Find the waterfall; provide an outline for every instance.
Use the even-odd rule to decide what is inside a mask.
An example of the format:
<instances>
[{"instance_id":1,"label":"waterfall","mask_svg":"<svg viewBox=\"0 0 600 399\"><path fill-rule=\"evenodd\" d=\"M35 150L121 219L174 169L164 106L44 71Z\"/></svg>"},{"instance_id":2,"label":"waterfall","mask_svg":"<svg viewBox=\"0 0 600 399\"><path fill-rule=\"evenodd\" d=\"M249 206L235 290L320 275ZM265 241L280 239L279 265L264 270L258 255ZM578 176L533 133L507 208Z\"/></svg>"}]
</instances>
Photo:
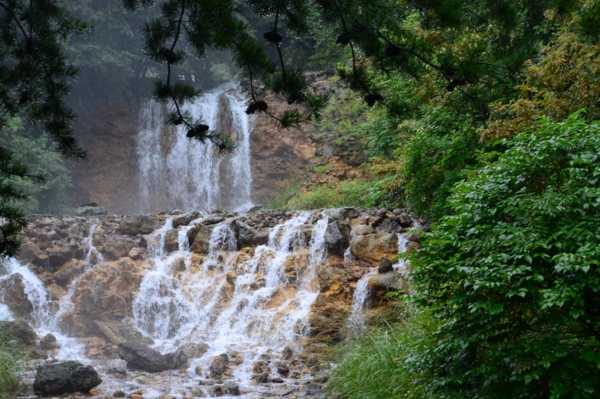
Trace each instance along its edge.
<instances>
[{"instance_id":1,"label":"waterfall","mask_svg":"<svg viewBox=\"0 0 600 399\"><path fill-rule=\"evenodd\" d=\"M184 126L164 126L165 106L154 101L148 101L140 110L137 155L139 166L139 180L142 212L152 212L160 210L177 208L185 211L198 210L211 210L219 207L240 211L249 210L253 205L251 198L250 137L252 123L245 111L245 102L240 96L237 84L227 83L205 94L194 102L183 106L183 110L189 112L192 117L229 136L237 145L233 153L225 156L219 155L215 145L209 142L203 143L186 138L187 131Z\"/></svg>"},{"instance_id":2,"label":"waterfall","mask_svg":"<svg viewBox=\"0 0 600 399\"><path fill-rule=\"evenodd\" d=\"M225 220L210 227L209 249L202 263L192 267L192 254L185 245L180 245L179 250L168 254L157 248L153 262L155 267L145 275L140 287L140 292L133 305L136 325L155 340L157 348L162 351L173 350L183 343L206 343L209 350L203 355L190 361L188 373L193 375L198 367L203 370L203 377L208 378L211 359L222 353L239 353L241 358L233 376L244 385L250 385L253 365L267 354L275 359L285 348L300 350L300 339L308 334L308 316L311 305L318 295L317 268L327 257L324 235L327 225L326 216L314 225L311 239L308 243L302 228L310 216L310 212L300 212L271 230L267 244L257 246L252 254L244 256L238 251L233 227L234 219ZM168 219L165 226L154 233L158 241L171 227ZM188 226L179 230L180 243L187 243ZM181 258L185 259L185 270L172 268Z\"/></svg>"}]
</instances>

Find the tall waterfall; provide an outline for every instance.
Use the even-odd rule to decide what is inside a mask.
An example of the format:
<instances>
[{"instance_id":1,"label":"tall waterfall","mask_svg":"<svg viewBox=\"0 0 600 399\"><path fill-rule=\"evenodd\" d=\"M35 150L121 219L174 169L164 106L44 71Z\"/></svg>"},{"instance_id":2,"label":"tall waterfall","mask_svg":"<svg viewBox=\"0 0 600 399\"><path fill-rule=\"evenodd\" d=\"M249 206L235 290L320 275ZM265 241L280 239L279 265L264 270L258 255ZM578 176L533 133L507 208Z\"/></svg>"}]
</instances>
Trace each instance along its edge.
<instances>
[{"instance_id":1,"label":"tall waterfall","mask_svg":"<svg viewBox=\"0 0 600 399\"><path fill-rule=\"evenodd\" d=\"M209 142L203 143L186 138L186 129L182 126L164 126L165 106L154 101L148 101L140 110L137 155L139 166L139 185L141 197L140 212L152 212L169 209L196 210L210 210L220 208L242 211L250 209L253 205L251 200L250 137L252 122L245 112L245 104L239 93L237 84L227 83L205 94L193 103L187 104L182 107L193 116L214 129L228 135L236 145L235 151L227 156L219 155L215 145Z\"/></svg>"}]
</instances>

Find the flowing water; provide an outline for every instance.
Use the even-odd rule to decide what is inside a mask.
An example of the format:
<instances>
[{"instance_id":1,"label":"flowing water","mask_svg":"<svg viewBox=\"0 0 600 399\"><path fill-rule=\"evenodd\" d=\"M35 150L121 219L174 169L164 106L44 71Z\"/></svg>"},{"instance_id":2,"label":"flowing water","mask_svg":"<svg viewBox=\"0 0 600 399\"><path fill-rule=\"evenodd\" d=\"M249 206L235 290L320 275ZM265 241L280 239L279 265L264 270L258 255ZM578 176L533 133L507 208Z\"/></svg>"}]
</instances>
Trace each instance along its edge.
<instances>
[{"instance_id":1,"label":"flowing water","mask_svg":"<svg viewBox=\"0 0 600 399\"><path fill-rule=\"evenodd\" d=\"M317 267L328 258L324 237L328 221L327 216L322 216L312 227L311 239L307 240L304 228L311 217L310 212L300 212L271 229L267 243L246 252L238 252L232 218L213 225L207 253L200 264L194 261L194 254L189 250L188 231L205 220L200 218L178 228L178 248L172 252L165 251L165 236L172 228L172 218L168 218L162 227L147 237L150 269L146 271L132 306L134 322L144 335L154 339L153 347L163 353L181 348L191 354L186 372L172 371L148 382L143 376L125 381L104 373L111 368L125 366L122 360L101 360L85 357L85 344L61 333L56 322L64 313L74 310L72 298L79 279L103 261L102 256L92 244L96 225L91 226L88 237L83 240L85 245L85 266L81 275L73 280L66 295L61 298L55 310L51 309L49 296L42 282L30 269L11 258L5 261L7 273L0 281L18 273L23 279L26 294L33 306L34 327L40 338L50 332L55 335L62 348L52 358L60 360L78 360L96 367L104 380L100 388L107 393L121 388L127 392L144 389L144 398L157 397L165 393L180 397L211 377L211 363L216 355L227 354L233 367L222 378L237 381L246 398L254 398L265 386L254 386L252 381L258 372L268 372L271 378L281 377L285 382L282 387L296 386L309 378L298 366L293 376L279 375L278 366L298 364L297 356L309 331L308 316L311 306L318 294ZM0 311L7 318L13 317L3 304Z\"/></svg>"},{"instance_id":2,"label":"flowing water","mask_svg":"<svg viewBox=\"0 0 600 399\"><path fill-rule=\"evenodd\" d=\"M141 200L141 212L147 213L168 209L181 209L185 211L225 208L240 211L249 210L253 205L251 199L250 136L253 122L245 112L245 103L239 92L237 84L227 83L205 94L194 102L182 107L195 119L207 124L210 128L228 135L236 145L235 152L227 156L219 155L215 145L209 142L203 143L187 138L184 126L168 127L164 124L165 106L154 101L148 101L140 110L137 155L139 166L139 181Z\"/></svg>"}]
</instances>

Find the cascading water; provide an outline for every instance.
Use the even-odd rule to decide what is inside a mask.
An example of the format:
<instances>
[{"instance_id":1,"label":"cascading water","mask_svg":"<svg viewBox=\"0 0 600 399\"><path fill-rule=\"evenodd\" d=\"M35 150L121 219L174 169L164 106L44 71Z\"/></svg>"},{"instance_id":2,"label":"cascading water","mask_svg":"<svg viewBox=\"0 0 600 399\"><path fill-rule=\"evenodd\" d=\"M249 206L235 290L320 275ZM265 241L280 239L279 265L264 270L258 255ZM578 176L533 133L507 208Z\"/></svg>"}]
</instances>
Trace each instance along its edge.
<instances>
[{"instance_id":1,"label":"cascading water","mask_svg":"<svg viewBox=\"0 0 600 399\"><path fill-rule=\"evenodd\" d=\"M147 102L140 111L140 129L138 135L137 157L139 164L139 177L142 212L151 212L166 209L199 210L211 210L219 207L241 211L249 210L253 205L251 200L250 137L252 122L246 113L244 100L240 98L237 84L227 83L205 94L193 103L184 105L183 109L210 127L229 136L237 146L233 154L224 157L218 154L216 146L210 142L202 143L186 138L186 127L166 127L164 123L165 106L154 101Z\"/></svg>"},{"instance_id":2,"label":"cascading water","mask_svg":"<svg viewBox=\"0 0 600 399\"><path fill-rule=\"evenodd\" d=\"M365 330L367 323L365 311L369 301L371 292L369 289L369 279L378 273L378 268L374 267L364 274L357 283L353 296L352 311L347 323L347 328L353 332L353 336L360 336ZM403 258L399 258L397 262L393 264L393 269L399 272L401 276L406 277L408 272L407 268L408 262ZM404 235L397 233L398 243L398 253L405 253L408 240Z\"/></svg>"},{"instance_id":3,"label":"cascading water","mask_svg":"<svg viewBox=\"0 0 600 399\"><path fill-rule=\"evenodd\" d=\"M275 360L283 350L298 350L299 339L307 334L307 320L311 305L319 294L316 279L316 268L327 256L324 236L327 225L327 216L314 225L311 239L308 244L301 228L310 216L310 212L302 212L272 229L267 244L256 247L253 254L240 255L237 251L237 244L232 226L235 220L226 220L212 227L208 253L199 267L192 267L192 254L185 246L190 226L179 230L179 249L167 255L161 248L163 244L155 251L154 269L148 272L141 283L140 292L133 305L136 325L155 339L156 348L164 352L173 350L185 343L205 343L207 352L189 361L188 375L196 375L200 368L204 379L210 376L211 359L223 353L236 353L238 365L232 375L243 386L249 386L257 363L267 356ZM158 243L171 227L169 218L164 227L155 233ZM173 267L183 259L184 268ZM271 370L277 369L271 364Z\"/></svg>"}]
</instances>

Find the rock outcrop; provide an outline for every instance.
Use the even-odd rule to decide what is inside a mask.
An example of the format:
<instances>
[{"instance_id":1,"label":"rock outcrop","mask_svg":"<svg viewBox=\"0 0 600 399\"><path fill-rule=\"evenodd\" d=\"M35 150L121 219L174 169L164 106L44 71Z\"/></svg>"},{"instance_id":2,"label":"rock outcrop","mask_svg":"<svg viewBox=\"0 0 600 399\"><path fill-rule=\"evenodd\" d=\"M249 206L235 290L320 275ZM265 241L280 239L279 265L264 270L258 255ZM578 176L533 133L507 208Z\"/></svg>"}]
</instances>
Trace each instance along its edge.
<instances>
[{"instance_id":1,"label":"rock outcrop","mask_svg":"<svg viewBox=\"0 0 600 399\"><path fill-rule=\"evenodd\" d=\"M163 355L161 353L142 344L130 342L126 342L118 344L118 351L119 357L127 362L127 368L138 369L153 372L158 372L166 370L183 368L187 363L187 358L185 354L179 350L175 352Z\"/></svg>"},{"instance_id":2,"label":"rock outcrop","mask_svg":"<svg viewBox=\"0 0 600 399\"><path fill-rule=\"evenodd\" d=\"M99 378L98 374L92 366L83 366L80 362L68 361L62 363L40 366L37 371L33 387L35 394L42 396L55 396L67 393L82 392L88 392L93 388L101 384L102 380Z\"/></svg>"}]
</instances>

